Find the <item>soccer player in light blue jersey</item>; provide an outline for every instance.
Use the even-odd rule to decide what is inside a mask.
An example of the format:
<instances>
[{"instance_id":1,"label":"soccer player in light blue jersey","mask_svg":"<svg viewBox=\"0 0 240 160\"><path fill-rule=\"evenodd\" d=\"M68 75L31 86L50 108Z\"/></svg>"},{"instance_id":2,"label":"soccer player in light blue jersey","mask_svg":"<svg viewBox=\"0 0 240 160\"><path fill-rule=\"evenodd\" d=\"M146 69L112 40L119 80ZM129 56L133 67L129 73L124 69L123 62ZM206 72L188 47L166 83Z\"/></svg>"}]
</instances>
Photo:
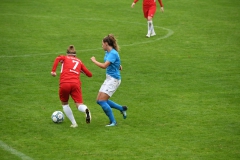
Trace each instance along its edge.
<instances>
[{"instance_id":1,"label":"soccer player in light blue jersey","mask_svg":"<svg viewBox=\"0 0 240 160\"><path fill-rule=\"evenodd\" d=\"M106 78L104 82L100 88L99 92L97 96L97 102L102 108L105 113L108 117L110 121L111 122L107 125L107 127L116 126L117 124L116 119L115 121L114 115L112 111L112 108L119 110L123 115L124 120L127 116L127 106L123 106L116 103L108 99L112 96L119 86L121 82L121 79L120 70L122 70L121 62L120 57L118 52L119 50L119 46L118 46L116 38L111 34L110 34L102 39L102 47L105 52L104 63L97 61L95 57L91 57L92 62L96 64L99 68L106 69Z\"/></svg>"}]
</instances>

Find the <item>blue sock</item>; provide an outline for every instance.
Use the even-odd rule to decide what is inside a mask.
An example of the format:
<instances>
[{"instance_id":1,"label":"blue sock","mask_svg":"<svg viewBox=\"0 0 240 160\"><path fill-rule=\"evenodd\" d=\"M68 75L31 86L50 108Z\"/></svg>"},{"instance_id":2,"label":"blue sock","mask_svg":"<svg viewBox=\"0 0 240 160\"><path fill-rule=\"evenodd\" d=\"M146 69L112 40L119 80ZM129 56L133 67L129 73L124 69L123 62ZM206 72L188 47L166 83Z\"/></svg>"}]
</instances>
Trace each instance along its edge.
<instances>
[{"instance_id":1,"label":"blue sock","mask_svg":"<svg viewBox=\"0 0 240 160\"><path fill-rule=\"evenodd\" d=\"M108 105L107 101L97 101L97 102L102 108L105 113L108 117L110 121L110 123L116 123L116 121L113 114L111 107Z\"/></svg>"},{"instance_id":2,"label":"blue sock","mask_svg":"<svg viewBox=\"0 0 240 160\"><path fill-rule=\"evenodd\" d=\"M112 108L114 108L120 111L123 111L123 107L120 105L110 100L107 100L108 105Z\"/></svg>"}]
</instances>

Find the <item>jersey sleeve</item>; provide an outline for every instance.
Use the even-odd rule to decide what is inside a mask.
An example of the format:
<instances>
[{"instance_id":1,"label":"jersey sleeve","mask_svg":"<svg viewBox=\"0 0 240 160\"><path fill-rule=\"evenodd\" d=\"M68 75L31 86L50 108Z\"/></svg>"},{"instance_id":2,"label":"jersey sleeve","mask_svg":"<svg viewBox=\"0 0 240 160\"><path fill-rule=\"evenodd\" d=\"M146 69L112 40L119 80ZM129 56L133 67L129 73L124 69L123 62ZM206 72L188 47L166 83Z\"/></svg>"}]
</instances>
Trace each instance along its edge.
<instances>
[{"instance_id":1,"label":"jersey sleeve","mask_svg":"<svg viewBox=\"0 0 240 160\"><path fill-rule=\"evenodd\" d=\"M106 61L108 61L112 63L114 63L116 61L117 57L117 55L113 53L111 53L107 56Z\"/></svg>"},{"instance_id":2,"label":"jersey sleeve","mask_svg":"<svg viewBox=\"0 0 240 160\"><path fill-rule=\"evenodd\" d=\"M92 77L92 74L82 62L81 72L88 76L88 77Z\"/></svg>"},{"instance_id":3,"label":"jersey sleeve","mask_svg":"<svg viewBox=\"0 0 240 160\"><path fill-rule=\"evenodd\" d=\"M52 72L55 72L59 62L60 62L64 61L65 57L66 56L59 56L55 58L52 69Z\"/></svg>"},{"instance_id":4,"label":"jersey sleeve","mask_svg":"<svg viewBox=\"0 0 240 160\"><path fill-rule=\"evenodd\" d=\"M158 0L159 3L162 8L163 6L162 0Z\"/></svg>"},{"instance_id":5,"label":"jersey sleeve","mask_svg":"<svg viewBox=\"0 0 240 160\"><path fill-rule=\"evenodd\" d=\"M138 1L139 0L134 0L134 3L137 3Z\"/></svg>"}]
</instances>

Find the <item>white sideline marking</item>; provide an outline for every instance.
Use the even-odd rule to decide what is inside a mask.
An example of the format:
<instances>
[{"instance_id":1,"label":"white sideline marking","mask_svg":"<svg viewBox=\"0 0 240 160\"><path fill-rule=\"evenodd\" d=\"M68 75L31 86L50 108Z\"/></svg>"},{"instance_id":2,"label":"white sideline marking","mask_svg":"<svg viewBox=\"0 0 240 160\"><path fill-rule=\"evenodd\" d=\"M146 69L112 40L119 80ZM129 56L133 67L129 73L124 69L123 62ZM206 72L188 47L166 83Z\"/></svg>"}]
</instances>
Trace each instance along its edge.
<instances>
[{"instance_id":1,"label":"white sideline marking","mask_svg":"<svg viewBox=\"0 0 240 160\"><path fill-rule=\"evenodd\" d=\"M145 38L144 34L143 37L143 39L149 39L146 41L133 43L131 44L123 44L119 46L125 46L125 47L137 45L149 43L160 40L165 39L171 36L174 32L170 29L158 26L153 26L156 28L160 28L167 31L168 32L167 34L163 36L153 40L148 40L152 38ZM31 15L13 14L0 14L0 16L23 16L33 18L49 18L68 19L69 17L50 16L47 16ZM47 53L33 54L17 55L9 56L3 55L5 56L0 56L0 58L5 58L20 57L37 56L41 55L58 54L65 54L60 52L58 53ZM85 20L96 21L107 21L112 22L127 23L131 23L139 25L143 25L142 23L136 22L129 22L121 21L109 20L105 20L93 18L74 18L77 19ZM100 50L103 48L97 48L95 49L91 49L77 50L81 52L88 51L96 50ZM157 36L158 35L154 36L157 37Z\"/></svg>"},{"instance_id":2,"label":"white sideline marking","mask_svg":"<svg viewBox=\"0 0 240 160\"><path fill-rule=\"evenodd\" d=\"M0 147L5 150L9 152L14 155L15 155L23 160L33 160L33 159L18 151L12 148L0 140Z\"/></svg>"}]
</instances>

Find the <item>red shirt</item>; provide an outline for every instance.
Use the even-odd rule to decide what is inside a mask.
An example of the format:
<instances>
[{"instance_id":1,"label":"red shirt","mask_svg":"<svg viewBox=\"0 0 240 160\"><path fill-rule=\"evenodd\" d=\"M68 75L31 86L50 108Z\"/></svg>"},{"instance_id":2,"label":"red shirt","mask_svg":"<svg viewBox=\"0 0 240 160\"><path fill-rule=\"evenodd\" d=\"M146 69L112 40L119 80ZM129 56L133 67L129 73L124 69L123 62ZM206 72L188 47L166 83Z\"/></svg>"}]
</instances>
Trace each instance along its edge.
<instances>
[{"instance_id":1,"label":"red shirt","mask_svg":"<svg viewBox=\"0 0 240 160\"><path fill-rule=\"evenodd\" d=\"M156 6L156 0L143 0L143 6ZM163 6L162 0L158 0L159 3L162 8ZM134 3L136 3L140 0L134 0Z\"/></svg>"},{"instance_id":2,"label":"red shirt","mask_svg":"<svg viewBox=\"0 0 240 160\"><path fill-rule=\"evenodd\" d=\"M61 69L60 80L60 84L63 83L77 83L81 84L80 77L79 77L81 72L85 74L89 77L92 77L92 74L85 66L81 61L81 60L73 56L66 56L60 55L62 56L58 56L55 60L52 68L52 72L56 72L56 69L59 62L62 63Z\"/></svg>"}]
</instances>

